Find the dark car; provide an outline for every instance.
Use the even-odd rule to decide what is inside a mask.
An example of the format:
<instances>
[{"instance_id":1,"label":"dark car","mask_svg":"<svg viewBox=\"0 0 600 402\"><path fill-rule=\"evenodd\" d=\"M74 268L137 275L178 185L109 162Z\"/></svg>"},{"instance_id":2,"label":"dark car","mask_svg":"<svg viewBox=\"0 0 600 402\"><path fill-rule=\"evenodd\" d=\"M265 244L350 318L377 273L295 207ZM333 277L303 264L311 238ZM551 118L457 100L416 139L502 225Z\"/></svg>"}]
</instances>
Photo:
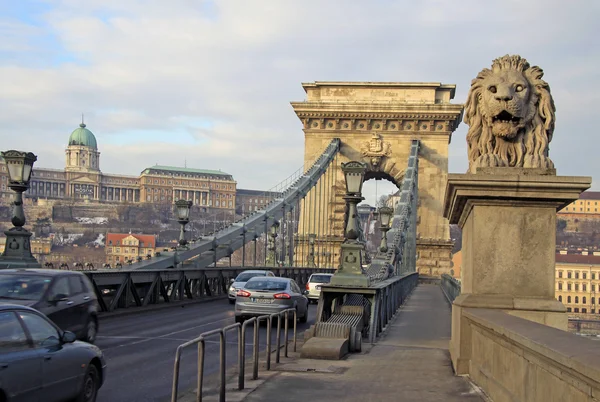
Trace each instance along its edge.
<instances>
[{"instance_id":1,"label":"dark car","mask_svg":"<svg viewBox=\"0 0 600 402\"><path fill-rule=\"evenodd\" d=\"M72 271L37 269L6 269L0 271L0 302L7 302L31 307L43 313L64 331L70 331L76 334L79 339L92 343L95 341L98 329L98 302L91 283L83 273Z\"/></svg>"},{"instance_id":2,"label":"dark car","mask_svg":"<svg viewBox=\"0 0 600 402\"><path fill-rule=\"evenodd\" d=\"M0 303L0 401L54 402L72 400L87 402L95 402L98 390L104 381L106 373L106 363L102 352L97 346L84 342L77 341L74 333L61 330L45 316L34 309L20 305Z\"/></svg>"}]
</instances>

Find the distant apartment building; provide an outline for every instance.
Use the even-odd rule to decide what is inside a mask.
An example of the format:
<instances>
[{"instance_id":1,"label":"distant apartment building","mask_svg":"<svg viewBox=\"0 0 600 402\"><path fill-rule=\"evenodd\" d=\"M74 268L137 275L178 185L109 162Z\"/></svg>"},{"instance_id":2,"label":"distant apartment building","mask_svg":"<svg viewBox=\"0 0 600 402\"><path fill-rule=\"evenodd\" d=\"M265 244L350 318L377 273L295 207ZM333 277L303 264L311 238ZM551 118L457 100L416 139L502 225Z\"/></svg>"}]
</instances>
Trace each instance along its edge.
<instances>
[{"instance_id":1,"label":"distant apartment building","mask_svg":"<svg viewBox=\"0 0 600 402\"><path fill-rule=\"evenodd\" d=\"M586 191L581 193L579 199L574 201L562 209L558 212L558 216L575 214L576 215L596 215L600 216L600 191Z\"/></svg>"},{"instance_id":2,"label":"distant apartment building","mask_svg":"<svg viewBox=\"0 0 600 402\"><path fill-rule=\"evenodd\" d=\"M154 256L156 251L156 237L151 235L124 233L107 233L105 243L106 263L113 265L117 263L123 264L130 260L136 262L139 258L146 259L148 255Z\"/></svg>"},{"instance_id":3,"label":"distant apartment building","mask_svg":"<svg viewBox=\"0 0 600 402\"><path fill-rule=\"evenodd\" d=\"M579 198L557 212L557 219L563 221L560 229L566 232L586 232L597 231L597 227L600 223L600 192L596 191L586 191L581 193Z\"/></svg>"},{"instance_id":4,"label":"distant apartment building","mask_svg":"<svg viewBox=\"0 0 600 402\"><path fill-rule=\"evenodd\" d=\"M247 213L259 210L263 208L274 199L282 197L282 193L278 192L243 189L237 189L236 194L235 201L236 213L240 215L244 215Z\"/></svg>"},{"instance_id":5,"label":"distant apartment building","mask_svg":"<svg viewBox=\"0 0 600 402\"><path fill-rule=\"evenodd\" d=\"M96 202L119 203L172 203L179 199L189 200L207 212L229 210L232 214L236 205L236 183L231 174L222 171L157 165L144 169L139 176L103 173L100 169L100 154L95 136L83 123L70 134L66 150L65 169L49 169L34 165L29 189L24 195L29 198L58 199L81 199ZM0 202L12 201L13 193L8 187L8 173L4 162L0 157Z\"/></svg>"},{"instance_id":6,"label":"distant apartment building","mask_svg":"<svg viewBox=\"0 0 600 402\"><path fill-rule=\"evenodd\" d=\"M600 314L599 302L600 292L600 252L589 253L584 251L579 254L566 254L564 251L556 255L555 284L555 297L565 305L568 313L591 314Z\"/></svg>"}]
</instances>

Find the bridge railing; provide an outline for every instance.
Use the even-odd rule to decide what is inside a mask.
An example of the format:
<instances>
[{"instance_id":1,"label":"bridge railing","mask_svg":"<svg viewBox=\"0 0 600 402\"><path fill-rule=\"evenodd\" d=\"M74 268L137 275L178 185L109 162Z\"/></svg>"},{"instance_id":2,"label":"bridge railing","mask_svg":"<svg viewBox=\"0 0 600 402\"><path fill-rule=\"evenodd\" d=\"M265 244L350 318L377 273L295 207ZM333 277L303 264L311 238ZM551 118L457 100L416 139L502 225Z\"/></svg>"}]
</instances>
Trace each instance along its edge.
<instances>
[{"instance_id":1,"label":"bridge railing","mask_svg":"<svg viewBox=\"0 0 600 402\"><path fill-rule=\"evenodd\" d=\"M335 269L311 268L279 267L226 267L224 268L201 268L154 270L138 270L124 271L112 270L84 272L92 283L102 312L111 312L118 308L143 307L148 305L214 297L219 297L227 294L231 279L235 278L241 272L251 269L260 269L269 270L278 276L294 279L303 288L312 273L333 273Z\"/></svg>"},{"instance_id":2,"label":"bridge railing","mask_svg":"<svg viewBox=\"0 0 600 402\"><path fill-rule=\"evenodd\" d=\"M461 282L451 276L447 274L442 274L441 279L441 286L444 293L448 301L452 303L461 292Z\"/></svg>"},{"instance_id":3,"label":"bridge railing","mask_svg":"<svg viewBox=\"0 0 600 402\"><path fill-rule=\"evenodd\" d=\"M266 321L267 325L266 354L266 370L271 370L271 349L272 345L271 334L273 319L277 319L276 346L276 363L280 362L281 338L281 322L284 321L284 355L288 358L289 330L289 324L290 318L293 314L293 349L296 353L297 343L297 313L295 309L288 309L280 312L247 319L243 324L237 323L218 329L203 333L196 338L182 344L177 348L175 358L172 387L171 402L177 402L179 391L179 380L181 357L183 350L191 346L198 345L196 401L202 401L203 397L205 348L205 341L208 337L219 335L219 402L226 402L226 340L227 332L235 330L237 334L238 364L238 389L242 391L245 387L246 349L246 331L249 324L253 324L253 360L252 379L257 381L259 372L259 326L262 321Z\"/></svg>"}]
</instances>

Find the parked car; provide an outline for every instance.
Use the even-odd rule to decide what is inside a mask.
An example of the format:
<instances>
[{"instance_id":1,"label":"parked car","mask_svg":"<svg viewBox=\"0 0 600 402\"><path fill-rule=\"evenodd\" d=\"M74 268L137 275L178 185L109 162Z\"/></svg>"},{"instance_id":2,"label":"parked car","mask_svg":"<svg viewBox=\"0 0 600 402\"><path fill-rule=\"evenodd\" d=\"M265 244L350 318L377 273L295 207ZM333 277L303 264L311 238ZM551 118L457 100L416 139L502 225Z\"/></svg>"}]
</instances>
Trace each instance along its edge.
<instances>
[{"instance_id":1,"label":"parked car","mask_svg":"<svg viewBox=\"0 0 600 402\"><path fill-rule=\"evenodd\" d=\"M95 402L98 390L105 380L106 364L102 351L96 346L85 342L78 342L74 333L60 329L41 313L31 308L20 305L0 303L0 401L55 402L77 399L77 401Z\"/></svg>"},{"instance_id":2,"label":"parked car","mask_svg":"<svg viewBox=\"0 0 600 402\"><path fill-rule=\"evenodd\" d=\"M40 269L7 269L0 271L0 302L7 302L32 307L45 315L64 331L70 331L76 334L77 338L91 343L95 342L98 329L98 323L97 314L99 309L98 302L91 283L87 277L81 272L71 271Z\"/></svg>"},{"instance_id":3,"label":"parked car","mask_svg":"<svg viewBox=\"0 0 600 402\"><path fill-rule=\"evenodd\" d=\"M273 272L266 270L248 270L239 274L236 278L231 280L231 284L229 288L228 295L229 300L231 304L235 304L237 291L243 288L247 281L252 278L257 276L268 277L275 277L275 274Z\"/></svg>"},{"instance_id":4,"label":"parked car","mask_svg":"<svg viewBox=\"0 0 600 402\"><path fill-rule=\"evenodd\" d=\"M306 285L306 289L308 292L307 296L310 301L318 301L321 293L321 285L330 283L333 274L321 273L317 273L311 275Z\"/></svg>"},{"instance_id":5,"label":"parked car","mask_svg":"<svg viewBox=\"0 0 600 402\"><path fill-rule=\"evenodd\" d=\"M272 277L266 277L262 276L249 279L242 290L241 288L237 293L235 305L235 318L236 322L242 322L247 317L277 313L290 308L295 308L300 322L305 323L308 318L308 299L294 280L288 278Z\"/></svg>"}]
</instances>

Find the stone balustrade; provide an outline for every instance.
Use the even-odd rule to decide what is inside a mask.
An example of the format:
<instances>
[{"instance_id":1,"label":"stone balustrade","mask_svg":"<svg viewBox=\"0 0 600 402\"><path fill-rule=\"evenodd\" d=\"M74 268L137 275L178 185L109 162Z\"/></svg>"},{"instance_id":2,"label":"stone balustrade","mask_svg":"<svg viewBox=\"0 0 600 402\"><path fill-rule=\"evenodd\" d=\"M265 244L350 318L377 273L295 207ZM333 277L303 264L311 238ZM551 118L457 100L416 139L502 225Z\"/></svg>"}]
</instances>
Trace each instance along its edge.
<instances>
[{"instance_id":1,"label":"stone balustrade","mask_svg":"<svg viewBox=\"0 0 600 402\"><path fill-rule=\"evenodd\" d=\"M494 402L512 401L534 402L567 401L572 402L600 400L600 345L599 341L581 337L564 331L517 317L497 309L474 309L470 308L463 311L464 325L461 340L469 344L468 352L466 356L468 372L472 380L486 392Z\"/></svg>"}]
</instances>

